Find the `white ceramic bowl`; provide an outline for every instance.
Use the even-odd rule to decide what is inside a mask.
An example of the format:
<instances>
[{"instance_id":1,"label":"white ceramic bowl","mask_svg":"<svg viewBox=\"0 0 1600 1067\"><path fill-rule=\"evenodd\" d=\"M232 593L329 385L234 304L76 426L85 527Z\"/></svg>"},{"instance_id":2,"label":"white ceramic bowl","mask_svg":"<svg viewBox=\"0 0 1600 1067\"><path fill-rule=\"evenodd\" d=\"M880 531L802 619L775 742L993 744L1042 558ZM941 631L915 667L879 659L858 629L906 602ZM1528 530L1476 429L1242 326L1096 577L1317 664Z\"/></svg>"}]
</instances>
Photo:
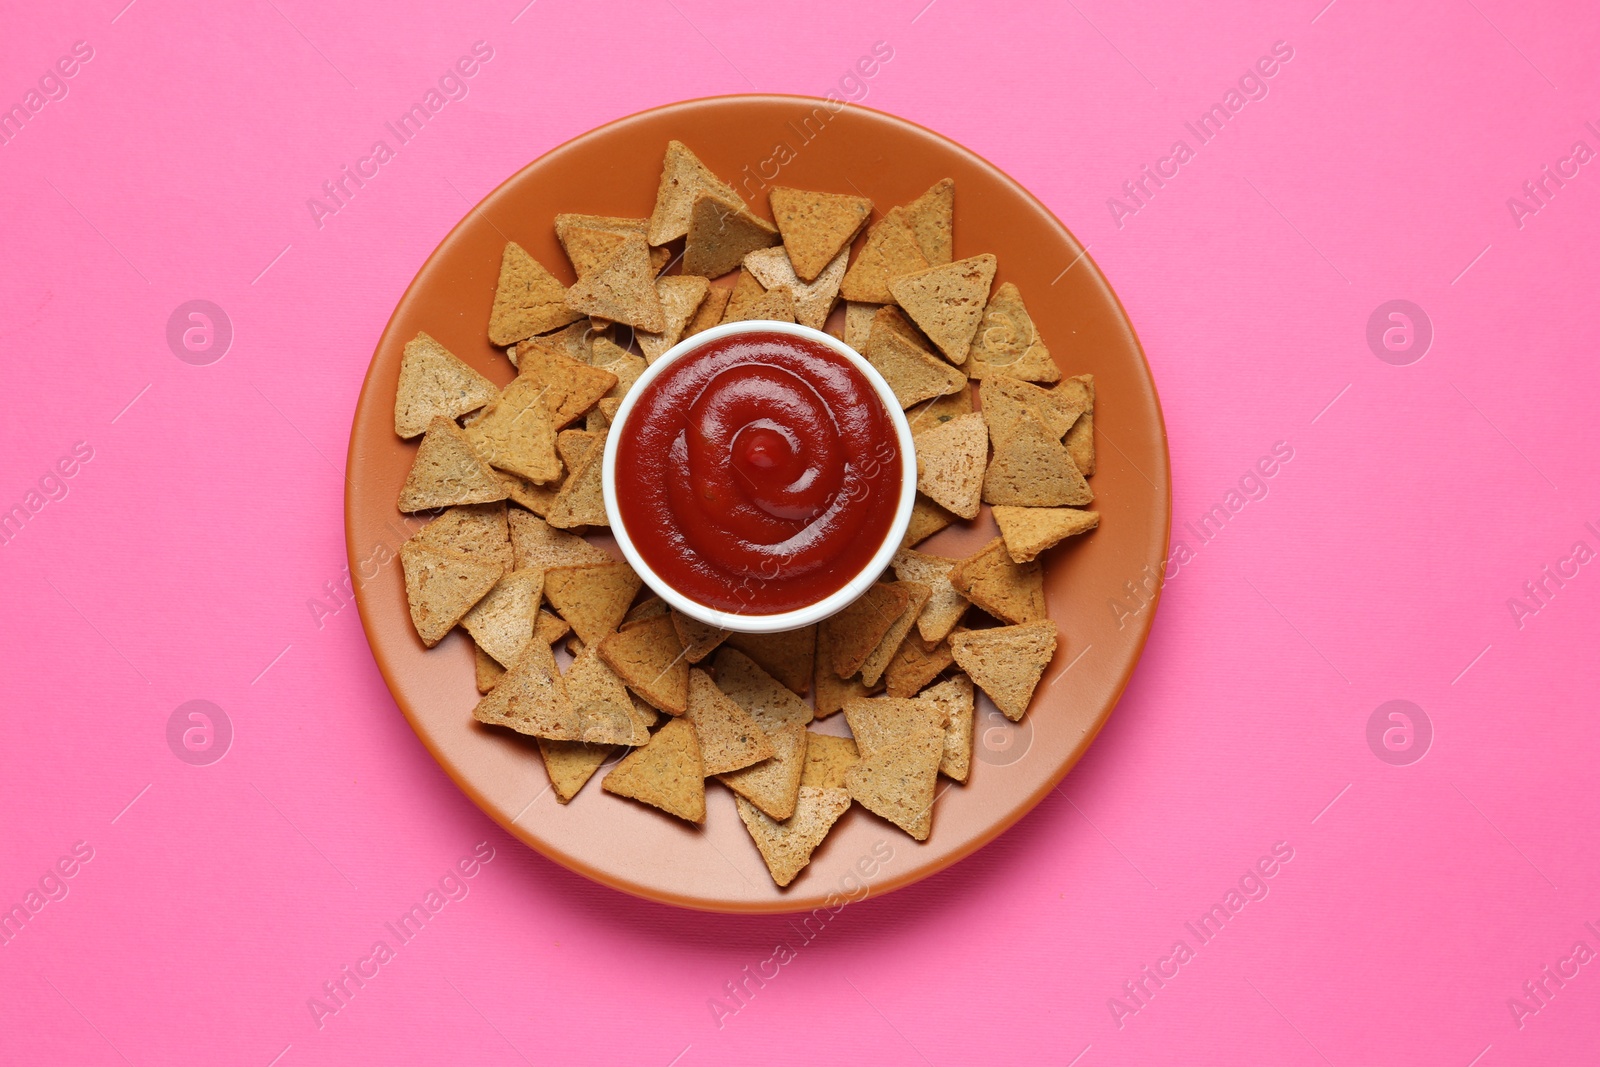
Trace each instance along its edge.
<instances>
[{"instance_id":1,"label":"white ceramic bowl","mask_svg":"<svg viewBox=\"0 0 1600 1067\"><path fill-rule=\"evenodd\" d=\"M744 633L771 633L801 628L831 616L855 601L875 582L888 565L908 527L915 496L917 469L909 422L885 379L868 361L835 337L805 326L761 319L717 325L686 339L671 348L645 370L619 407L607 440L602 469L604 501L613 534L629 563L648 586L668 604L690 617L713 626ZM678 591L648 566L635 547L617 506L615 475L618 449L639 395L655 379L678 360L715 340L754 333L775 333L809 339L845 357L873 387L888 413L896 433L901 461L902 475L894 516L884 540L865 567L831 595L805 607L774 614L731 613L708 607Z\"/></svg>"}]
</instances>

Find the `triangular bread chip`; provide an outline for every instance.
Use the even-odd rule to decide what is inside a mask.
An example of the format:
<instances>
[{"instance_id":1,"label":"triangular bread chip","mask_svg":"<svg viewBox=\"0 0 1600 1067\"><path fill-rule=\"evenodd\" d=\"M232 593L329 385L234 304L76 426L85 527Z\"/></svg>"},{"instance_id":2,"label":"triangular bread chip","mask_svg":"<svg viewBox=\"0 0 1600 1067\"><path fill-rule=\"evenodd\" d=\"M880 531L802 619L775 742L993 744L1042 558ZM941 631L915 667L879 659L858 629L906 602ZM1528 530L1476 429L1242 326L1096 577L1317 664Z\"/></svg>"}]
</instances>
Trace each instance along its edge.
<instances>
[{"instance_id":1,"label":"triangular bread chip","mask_svg":"<svg viewBox=\"0 0 1600 1067\"><path fill-rule=\"evenodd\" d=\"M819 624L819 634L825 634L831 650L836 674L844 679L858 672L911 602L911 591L899 584L877 583L867 589L863 595L841 611Z\"/></svg>"},{"instance_id":2,"label":"triangular bread chip","mask_svg":"<svg viewBox=\"0 0 1600 1067\"><path fill-rule=\"evenodd\" d=\"M685 713L687 705L689 667L670 615L659 615L607 636L600 644L601 655L631 689L657 708L676 716Z\"/></svg>"},{"instance_id":3,"label":"triangular bread chip","mask_svg":"<svg viewBox=\"0 0 1600 1067\"><path fill-rule=\"evenodd\" d=\"M726 647L741 651L767 673L798 695L804 697L809 693L815 657L817 627L813 625L796 630L765 634L733 633L726 639Z\"/></svg>"},{"instance_id":4,"label":"triangular bread chip","mask_svg":"<svg viewBox=\"0 0 1600 1067\"><path fill-rule=\"evenodd\" d=\"M748 270L741 268L725 306L721 322L743 321L746 311L760 301L766 294L765 288Z\"/></svg>"},{"instance_id":5,"label":"triangular bread chip","mask_svg":"<svg viewBox=\"0 0 1600 1067\"><path fill-rule=\"evenodd\" d=\"M843 789L846 771L859 760L859 752L853 738L808 732L805 768L802 775L802 788L811 787L822 789Z\"/></svg>"},{"instance_id":6,"label":"triangular bread chip","mask_svg":"<svg viewBox=\"0 0 1600 1067\"><path fill-rule=\"evenodd\" d=\"M635 719L647 730L652 729L660 719L661 713L656 709L630 690L630 696L633 706Z\"/></svg>"},{"instance_id":7,"label":"triangular bread chip","mask_svg":"<svg viewBox=\"0 0 1600 1067\"><path fill-rule=\"evenodd\" d=\"M859 353L864 349L869 338L873 320L877 312L884 305L850 301L846 301L844 333L842 339L845 344Z\"/></svg>"},{"instance_id":8,"label":"triangular bread chip","mask_svg":"<svg viewBox=\"0 0 1600 1067\"><path fill-rule=\"evenodd\" d=\"M1081 407L1085 411L1093 411L1095 396L1094 374L1080 374L1065 379L1048 391L1064 405Z\"/></svg>"},{"instance_id":9,"label":"triangular bread chip","mask_svg":"<svg viewBox=\"0 0 1600 1067\"><path fill-rule=\"evenodd\" d=\"M615 750L615 746L586 744L582 742L560 741L538 738L537 744L553 789L560 803L566 804L576 795L605 761Z\"/></svg>"},{"instance_id":10,"label":"triangular bread chip","mask_svg":"<svg viewBox=\"0 0 1600 1067\"><path fill-rule=\"evenodd\" d=\"M955 392L936 397L918 405L906 412L909 425L913 435L935 427L974 410L971 384L967 384Z\"/></svg>"},{"instance_id":11,"label":"triangular bread chip","mask_svg":"<svg viewBox=\"0 0 1600 1067\"><path fill-rule=\"evenodd\" d=\"M540 642L529 642L521 656L490 693L482 698L474 710L474 717L480 722L508 727L522 734L556 740L581 740L582 721L571 707L565 686L549 647Z\"/></svg>"},{"instance_id":12,"label":"triangular bread chip","mask_svg":"<svg viewBox=\"0 0 1600 1067\"><path fill-rule=\"evenodd\" d=\"M553 221L558 240L572 265L576 276L580 277L609 259L616 252L616 239L630 233L646 235L649 220L569 213L558 213Z\"/></svg>"},{"instance_id":13,"label":"triangular bread chip","mask_svg":"<svg viewBox=\"0 0 1600 1067\"><path fill-rule=\"evenodd\" d=\"M606 262L616 252L620 238L632 234L647 235L648 220L562 213L555 217L557 237L573 266L575 275L580 277ZM651 248L652 268L657 272L665 265L671 254L666 248Z\"/></svg>"},{"instance_id":14,"label":"triangular bread chip","mask_svg":"<svg viewBox=\"0 0 1600 1067\"><path fill-rule=\"evenodd\" d=\"M535 614L535 639L539 640L548 645L552 644L571 631L570 625L558 616L540 608Z\"/></svg>"},{"instance_id":15,"label":"triangular bread chip","mask_svg":"<svg viewBox=\"0 0 1600 1067\"><path fill-rule=\"evenodd\" d=\"M1093 493L1066 449L1039 418L1025 410L1016 417L1012 432L996 437L992 434L994 454L984 475L981 499L992 504L1037 507L1087 504L1093 500Z\"/></svg>"},{"instance_id":16,"label":"triangular bread chip","mask_svg":"<svg viewBox=\"0 0 1600 1067\"><path fill-rule=\"evenodd\" d=\"M569 700L581 723L581 740L590 743L637 746L645 744L649 738L648 728L636 716L630 694L622 682L604 662L595 646L589 645L576 655L564 678Z\"/></svg>"},{"instance_id":17,"label":"triangular bread chip","mask_svg":"<svg viewBox=\"0 0 1600 1067\"><path fill-rule=\"evenodd\" d=\"M752 766L719 775L719 779L737 794L746 798L771 818L780 821L788 819L794 812L805 763L807 731L800 723L790 723L771 732L769 736L774 753L771 757Z\"/></svg>"},{"instance_id":18,"label":"triangular bread chip","mask_svg":"<svg viewBox=\"0 0 1600 1067\"><path fill-rule=\"evenodd\" d=\"M504 500L509 495L488 464L475 451L465 432L452 421L437 415L432 421L415 456L412 466L399 494L398 508L405 513L452 506Z\"/></svg>"},{"instance_id":19,"label":"triangular bread chip","mask_svg":"<svg viewBox=\"0 0 1600 1067\"><path fill-rule=\"evenodd\" d=\"M983 317L997 262L992 254L982 254L890 280L889 289L895 301L951 362L959 365L966 361L972 340Z\"/></svg>"},{"instance_id":20,"label":"triangular bread chip","mask_svg":"<svg viewBox=\"0 0 1600 1067\"><path fill-rule=\"evenodd\" d=\"M553 481L547 484L536 484L521 477L504 471L495 470L496 477L506 489L511 501L541 517L547 515L559 488L559 484Z\"/></svg>"},{"instance_id":21,"label":"triangular bread chip","mask_svg":"<svg viewBox=\"0 0 1600 1067\"><path fill-rule=\"evenodd\" d=\"M969 353L968 374L975 379L1001 376L1033 382L1057 382L1062 375L1043 343L1014 283L1005 282L996 289L983 312L980 324L972 340Z\"/></svg>"},{"instance_id":22,"label":"triangular bread chip","mask_svg":"<svg viewBox=\"0 0 1600 1067\"><path fill-rule=\"evenodd\" d=\"M489 591L499 579L500 571L497 565L452 552L436 551L409 542L402 546L400 553L410 614L416 631L426 646L431 647L444 637Z\"/></svg>"},{"instance_id":23,"label":"triangular bread chip","mask_svg":"<svg viewBox=\"0 0 1600 1067\"><path fill-rule=\"evenodd\" d=\"M622 233L592 228L574 226L569 228L563 246L573 266L575 276L579 279L599 268L603 267L617 254L626 235Z\"/></svg>"},{"instance_id":24,"label":"triangular bread chip","mask_svg":"<svg viewBox=\"0 0 1600 1067\"><path fill-rule=\"evenodd\" d=\"M886 668L883 676L889 697L906 698L915 696L954 661L947 641L941 641L930 648L915 634L908 634Z\"/></svg>"},{"instance_id":25,"label":"triangular bread chip","mask_svg":"<svg viewBox=\"0 0 1600 1067\"><path fill-rule=\"evenodd\" d=\"M552 606L573 628L579 639L587 645L599 642L617 629L642 584L641 577L625 562L608 562L584 565L555 567L545 571L544 594Z\"/></svg>"},{"instance_id":26,"label":"triangular bread chip","mask_svg":"<svg viewBox=\"0 0 1600 1067\"><path fill-rule=\"evenodd\" d=\"M561 487L549 511L547 521L551 526L561 529L581 528L587 526L609 526L609 518L604 499L602 478L605 438L602 433L595 444L587 451Z\"/></svg>"},{"instance_id":27,"label":"triangular bread chip","mask_svg":"<svg viewBox=\"0 0 1600 1067\"><path fill-rule=\"evenodd\" d=\"M953 256L953 209L954 183L951 178L941 180L912 202L894 209L913 234L919 248L931 267L951 263Z\"/></svg>"},{"instance_id":28,"label":"triangular bread chip","mask_svg":"<svg viewBox=\"0 0 1600 1067\"><path fill-rule=\"evenodd\" d=\"M943 751L943 733L942 729L920 733L910 739L867 754L846 773L847 786L853 799L869 810L895 824L919 841L926 840L931 830L932 806L936 796L937 774Z\"/></svg>"},{"instance_id":29,"label":"triangular bread chip","mask_svg":"<svg viewBox=\"0 0 1600 1067\"><path fill-rule=\"evenodd\" d=\"M934 397L955 393L967 385L965 373L928 352L890 325L890 319L896 314L893 309L884 308L877 313L863 356L881 373L903 408L908 408Z\"/></svg>"},{"instance_id":30,"label":"triangular bread chip","mask_svg":"<svg viewBox=\"0 0 1600 1067\"><path fill-rule=\"evenodd\" d=\"M722 322L733 291L729 288L714 285L709 288L705 298L687 325L680 340L694 335Z\"/></svg>"},{"instance_id":31,"label":"triangular bread chip","mask_svg":"<svg viewBox=\"0 0 1600 1067\"><path fill-rule=\"evenodd\" d=\"M819 624L818 631L815 677L815 717L822 718L839 712L849 700L869 696L874 690L861 681L859 670L841 679L838 669L838 656L835 648L847 635L837 633L825 624Z\"/></svg>"},{"instance_id":32,"label":"triangular bread chip","mask_svg":"<svg viewBox=\"0 0 1600 1067\"><path fill-rule=\"evenodd\" d=\"M918 490L935 502L964 519L974 519L979 512L988 447L988 432L982 414L976 412L954 418L916 436L914 440L918 470Z\"/></svg>"},{"instance_id":33,"label":"triangular bread chip","mask_svg":"<svg viewBox=\"0 0 1600 1067\"><path fill-rule=\"evenodd\" d=\"M1036 686L1054 655L1057 645L1055 622L1044 619L1033 623L961 632L951 636L951 647L957 664L990 698L1001 712L1013 721L1020 720L1027 710Z\"/></svg>"},{"instance_id":34,"label":"triangular bread chip","mask_svg":"<svg viewBox=\"0 0 1600 1067\"><path fill-rule=\"evenodd\" d=\"M881 304L894 303L894 298L887 285L891 279L925 270L929 264L919 248L912 232L899 215L892 212L870 228L861 252L850 266L841 282L840 294L845 300Z\"/></svg>"},{"instance_id":35,"label":"triangular bread chip","mask_svg":"<svg viewBox=\"0 0 1600 1067\"><path fill-rule=\"evenodd\" d=\"M558 454L569 471L575 469L589 452L590 448L598 441L602 441L604 435L600 432L568 429L558 432L556 445Z\"/></svg>"},{"instance_id":36,"label":"triangular bread chip","mask_svg":"<svg viewBox=\"0 0 1600 1067\"><path fill-rule=\"evenodd\" d=\"M594 343L598 336L592 324L586 319L580 319L557 331L531 338L530 342L564 353L581 363L591 363L590 354ZM518 362L517 353L521 346L514 346L506 351L514 367Z\"/></svg>"},{"instance_id":37,"label":"triangular bread chip","mask_svg":"<svg viewBox=\"0 0 1600 1067\"><path fill-rule=\"evenodd\" d=\"M992 510L1011 558L1019 564L1035 560L1040 553L1067 538L1084 533L1098 527L1099 512L1065 508L1032 508L997 505Z\"/></svg>"},{"instance_id":38,"label":"triangular bread chip","mask_svg":"<svg viewBox=\"0 0 1600 1067\"><path fill-rule=\"evenodd\" d=\"M911 518L901 544L902 549L914 546L953 524L959 517L920 493L915 496Z\"/></svg>"},{"instance_id":39,"label":"triangular bread chip","mask_svg":"<svg viewBox=\"0 0 1600 1067\"><path fill-rule=\"evenodd\" d=\"M572 423L617 385L617 375L605 368L581 363L564 352L541 345L529 343L519 346L519 377L505 390L524 389L542 393L544 403L558 429Z\"/></svg>"},{"instance_id":40,"label":"triangular bread chip","mask_svg":"<svg viewBox=\"0 0 1600 1067\"><path fill-rule=\"evenodd\" d=\"M765 320L791 323L795 322L795 305L792 291L787 287L779 287L766 292L759 298L743 306L735 313L731 300L725 322Z\"/></svg>"},{"instance_id":41,"label":"triangular bread chip","mask_svg":"<svg viewBox=\"0 0 1600 1067\"><path fill-rule=\"evenodd\" d=\"M509 524L515 564L516 568L533 567L549 568L611 562L612 558L602 549L581 537L552 528L542 518L519 509L509 509Z\"/></svg>"},{"instance_id":42,"label":"triangular bread chip","mask_svg":"<svg viewBox=\"0 0 1600 1067\"><path fill-rule=\"evenodd\" d=\"M739 814L763 859L776 886L785 887L809 864L811 856L837 820L850 807L851 797L847 790L800 786L793 816L782 822L776 822L743 797L736 797Z\"/></svg>"},{"instance_id":43,"label":"triangular bread chip","mask_svg":"<svg viewBox=\"0 0 1600 1067\"><path fill-rule=\"evenodd\" d=\"M480 695L488 693L506 673L506 669L480 648L474 646L475 683Z\"/></svg>"},{"instance_id":44,"label":"triangular bread chip","mask_svg":"<svg viewBox=\"0 0 1600 1067\"><path fill-rule=\"evenodd\" d=\"M779 232L768 223L749 212L743 205L713 196L702 195L696 199L692 208L682 266L682 274L714 278L735 270L749 253L779 243Z\"/></svg>"},{"instance_id":45,"label":"triangular bread chip","mask_svg":"<svg viewBox=\"0 0 1600 1067\"><path fill-rule=\"evenodd\" d=\"M461 624L472 636L477 646L507 668L516 662L526 645L534 636L537 613L543 586L544 572L536 567L507 573L461 620Z\"/></svg>"},{"instance_id":46,"label":"triangular bread chip","mask_svg":"<svg viewBox=\"0 0 1600 1067\"><path fill-rule=\"evenodd\" d=\"M1074 463L1085 477L1093 475L1096 465L1096 457L1093 432L1094 416L1092 411L1086 411L1074 425L1067 435L1064 443Z\"/></svg>"},{"instance_id":47,"label":"triangular bread chip","mask_svg":"<svg viewBox=\"0 0 1600 1067\"><path fill-rule=\"evenodd\" d=\"M649 804L689 822L701 823L705 816L704 778L698 746L693 727L687 721L673 720L661 727L646 745L631 752L602 781L603 790Z\"/></svg>"},{"instance_id":48,"label":"triangular bread chip","mask_svg":"<svg viewBox=\"0 0 1600 1067\"><path fill-rule=\"evenodd\" d=\"M812 282L851 243L870 217L873 207L872 201L865 197L799 190L780 186L773 188L769 195L769 204L795 273L802 282Z\"/></svg>"},{"instance_id":49,"label":"triangular bread chip","mask_svg":"<svg viewBox=\"0 0 1600 1067\"><path fill-rule=\"evenodd\" d=\"M509 537L507 507L503 502L449 508L436 519L413 534L408 543L438 551L456 552L486 563L491 563L506 571L513 569L514 558Z\"/></svg>"},{"instance_id":50,"label":"triangular bread chip","mask_svg":"<svg viewBox=\"0 0 1600 1067\"><path fill-rule=\"evenodd\" d=\"M691 275L680 275L657 278L656 286L666 319L666 329L657 333L638 331L635 336L647 362L653 362L682 339L685 329L709 291L709 283L705 278Z\"/></svg>"},{"instance_id":51,"label":"triangular bread chip","mask_svg":"<svg viewBox=\"0 0 1600 1067\"><path fill-rule=\"evenodd\" d=\"M836 302L839 283L843 276L848 253L843 251L809 283L798 278L785 249L780 246L753 251L744 258L744 267L768 290L786 287L791 290L794 303L794 318L798 324L821 330Z\"/></svg>"},{"instance_id":52,"label":"triangular bread chip","mask_svg":"<svg viewBox=\"0 0 1600 1067\"><path fill-rule=\"evenodd\" d=\"M798 697L787 687L768 674L743 653L725 646L718 650L713 666L718 687L738 704L769 734L791 723L808 724L813 718L813 708Z\"/></svg>"},{"instance_id":53,"label":"triangular bread chip","mask_svg":"<svg viewBox=\"0 0 1600 1067\"><path fill-rule=\"evenodd\" d=\"M490 465L538 484L544 484L560 478L562 468L555 450L556 422L545 402L548 389L536 380L518 376L465 432L473 448Z\"/></svg>"},{"instance_id":54,"label":"triangular bread chip","mask_svg":"<svg viewBox=\"0 0 1600 1067\"><path fill-rule=\"evenodd\" d=\"M932 349L924 335L906 316L902 310L893 304L880 306L874 315L872 325L891 329L919 348L932 354Z\"/></svg>"},{"instance_id":55,"label":"triangular bread chip","mask_svg":"<svg viewBox=\"0 0 1600 1067\"><path fill-rule=\"evenodd\" d=\"M876 685L882 677L883 673L928 601L931 593L929 586L912 581L900 581L891 584L907 593L908 600L904 609L890 626L871 653L867 656L860 669L862 680L868 686Z\"/></svg>"},{"instance_id":56,"label":"triangular bread chip","mask_svg":"<svg viewBox=\"0 0 1600 1067\"><path fill-rule=\"evenodd\" d=\"M973 681L964 676L958 675L925 690L919 696L920 700L933 703L946 711L949 716L944 735L944 749L939 768L939 772L956 781L965 782L969 774L974 732L975 710Z\"/></svg>"},{"instance_id":57,"label":"triangular bread chip","mask_svg":"<svg viewBox=\"0 0 1600 1067\"><path fill-rule=\"evenodd\" d=\"M1086 478L1095 474L1095 450L1093 432L1093 413L1095 396L1094 377L1091 373L1072 377L1060 383L1052 392L1063 395L1069 400L1081 400L1084 404L1084 413L1074 424L1065 439L1065 444L1075 464Z\"/></svg>"},{"instance_id":58,"label":"triangular bread chip","mask_svg":"<svg viewBox=\"0 0 1600 1067\"><path fill-rule=\"evenodd\" d=\"M734 188L717 178L686 145L672 139L668 144L654 207L648 226L648 239L650 244L659 246L688 233L693 203L702 194L709 194L730 203L744 203Z\"/></svg>"},{"instance_id":59,"label":"triangular bread chip","mask_svg":"<svg viewBox=\"0 0 1600 1067\"><path fill-rule=\"evenodd\" d=\"M706 672L697 668L691 670L686 718L693 724L701 752L704 774L709 776L741 769L772 757L776 752L766 733L738 704L721 691Z\"/></svg>"},{"instance_id":60,"label":"triangular bread chip","mask_svg":"<svg viewBox=\"0 0 1600 1067\"><path fill-rule=\"evenodd\" d=\"M685 656L689 663L696 664L706 658L730 636L730 631L701 622L672 609L671 613L676 631L685 650Z\"/></svg>"},{"instance_id":61,"label":"triangular bread chip","mask_svg":"<svg viewBox=\"0 0 1600 1067\"><path fill-rule=\"evenodd\" d=\"M1061 399L1061 403L1081 407L1085 410L1092 410L1094 402L1094 375L1087 373L1068 377L1048 390L1053 395Z\"/></svg>"},{"instance_id":62,"label":"triangular bread chip","mask_svg":"<svg viewBox=\"0 0 1600 1067\"><path fill-rule=\"evenodd\" d=\"M891 564L900 580L921 583L930 589L930 598L917 619L917 627L922 640L931 643L939 642L949 634L966 610L969 603L951 584L949 576L958 560L902 549L893 559Z\"/></svg>"},{"instance_id":63,"label":"triangular bread chip","mask_svg":"<svg viewBox=\"0 0 1600 1067\"><path fill-rule=\"evenodd\" d=\"M620 231L616 233L604 232L592 235L595 265L603 265L610 254L614 252L618 242L624 233ZM673 261L673 253L669 248L651 246L648 251L652 272L658 275ZM604 320L590 319L590 325L598 328L604 325Z\"/></svg>"},{"instance_id":64,"label":"triangular bread chip","mask_svg":"<svg viewBox=\"0 0 1600 1067\"><path fill-rule=\"evenodd\" d=\"M926 733L942 733L948 723L950 709L939 703L917 699L877 697L850 701L845 708L845 715L858 750L863 758Z\"/></svg>"},{"instance_id":65,"label":"triangular bread chip","mask_svg":"<svg viewBox=\"0 0 1600 1067\"><path fill-rule=\"evenodd\" d=\"M508 242L503 251L501 266L489 322L488 335L492 343L503 346L513 344L535 335L550 332L574 321L580 315L564 303L567 291L558 279L515 242Z\"/></svg>"},{"instance_id":66,"label":"triangular bread chip","mask_svg":"<svg viewBox=\"0 0 1600 1067\"><path fill-rule=\"evenodd\" d=\"M607 399L621 400L634 385L648 365L646 359L624 352L616 360L603 364L604 369L616 376L618 382L600 403L604 404Z\"/></svg>"},{"instance_id":67,"label":"triangular bread chip","mask_svg":"<svg viewBox=\"0 0 1600 1067\"><path fill-rule=\"evenodd\" d=\"M588 363L594 366L604 367L630 354L626 346L620 345L606 333L595 333L590 344Z\"/></svg>"},{"instance_id":68,"label":"triangular bread chip","mask_svg":"<svg viewBox=\"0 0 1600 1067\"><path fill-rule=\"evenodd\" d=\"M1042 565L1037 561L1019 564L1012 560L1001 538L996 538L975 554L961 561L950 571L950 580L953 587L982 610L999 619L1018 624L1034 622L1046 617Z\"/></svg>"},{"instance_id":69,"label":"triangular bread chip","mask_svg":"<svg viewBox=\"0 0 1600 1067\"><path fill-rule=\"evenodd\" d=\"M640 622L670 613L670 608L660 596L652 596L629 609L623 619L621 628Z\"/></svg>"},{"instance_id":70,"label":"triangular bread chip","mask_svg":"<svg viewBox=\"0 0 1600 1067\"><path fill-rule=\"evenodd\" d=\"M660 332L666 328L666 319L655 285L655 274L644 238L636 234L622 236L616 254L602 266L579 278L566 293L567 306L575 311L653 332Z\"/></svg>"},{"instance_id":71,"label":"triangular bread chip","mask_svg":"<svg viewBox=\"0 0 1600 1067\"><path fill-rule=\"evenodd\" d=\"M1032 414L1044 424L1051 435L1059 440L1067 433L1084 411L1084 406L1057 390L1046 390L1036 385L1007 377L991 376L982 382L979 393L985 419L990 428L991 439L999 440L1014 433L1022 414Z\"/></svg>"},{"instance_id":72,"label":"triangular bread chip","mask_svg":"<svg viewBox=\"0 0 1600 1067\"><path fill-rule=\"evenodd\" d=\"M421 332L404 346L397 387L394 417L396 434L403 438L411 438L426 432L434 416L453 419L484 406L499 396L499 390L493 383L463 362L426 333Z\"/></svg>"}]
</instances>

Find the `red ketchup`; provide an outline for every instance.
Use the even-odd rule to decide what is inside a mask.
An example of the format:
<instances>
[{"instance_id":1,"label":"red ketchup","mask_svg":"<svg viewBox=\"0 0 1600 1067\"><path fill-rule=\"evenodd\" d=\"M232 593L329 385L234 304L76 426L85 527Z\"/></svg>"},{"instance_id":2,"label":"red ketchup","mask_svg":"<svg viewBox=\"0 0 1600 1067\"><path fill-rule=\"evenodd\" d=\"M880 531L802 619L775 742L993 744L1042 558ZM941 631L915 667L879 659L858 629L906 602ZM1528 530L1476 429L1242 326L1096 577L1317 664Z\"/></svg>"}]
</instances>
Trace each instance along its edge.
<instances>
[{"instance_id":1,"label":"red ketchup","mask_svg":"<svg viewBox=\"0 0 1600 1067\"><path fill-rule=\"evenodd\" d=\"M863 374L842 355L808 338L757 332L713 341L682 357L640 391L617 447L615 482L619 515L639 555L661 578L685 596L714 610L755 615L783 613L813 604L842 588L868 564L891 530L901 485L902 462L895 427L881 398Z\"/></svg>"}]
</instances>

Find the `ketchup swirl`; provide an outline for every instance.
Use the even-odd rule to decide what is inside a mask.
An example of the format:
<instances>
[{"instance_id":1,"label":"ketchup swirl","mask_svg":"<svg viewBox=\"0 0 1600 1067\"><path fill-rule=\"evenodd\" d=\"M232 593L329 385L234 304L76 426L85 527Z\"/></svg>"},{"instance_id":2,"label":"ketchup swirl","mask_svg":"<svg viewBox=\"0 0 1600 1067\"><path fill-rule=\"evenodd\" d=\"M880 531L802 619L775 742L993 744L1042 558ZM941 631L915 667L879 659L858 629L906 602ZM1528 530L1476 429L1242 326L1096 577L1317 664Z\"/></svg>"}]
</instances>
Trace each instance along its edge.
<instances>
[{"instance_id":1,"label":"ketchup swirl","mask_svg":"<svg viewBox=\"0 0 1600 1067\"><path fill-rule=\"evenodd\" d=\"M751 614L777 613L808 605L839 589L871 560L892 524L901 478L901 461L894 426L878 394L857 368L833 350L809 339L776 333L755 333L714 341L678 360L640 392L618 445L616 480L620 515L635 548L657 574L690 598L718 610Z\"/></svg>"}]
</instances>

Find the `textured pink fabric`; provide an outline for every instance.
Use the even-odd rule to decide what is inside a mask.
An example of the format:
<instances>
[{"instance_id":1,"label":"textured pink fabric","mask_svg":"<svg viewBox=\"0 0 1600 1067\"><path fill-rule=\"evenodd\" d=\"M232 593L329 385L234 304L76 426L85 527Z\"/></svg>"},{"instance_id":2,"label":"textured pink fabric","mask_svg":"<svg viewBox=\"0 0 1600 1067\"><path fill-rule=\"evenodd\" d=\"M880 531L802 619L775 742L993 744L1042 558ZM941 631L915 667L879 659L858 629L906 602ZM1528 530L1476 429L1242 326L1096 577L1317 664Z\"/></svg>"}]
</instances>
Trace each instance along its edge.
<instances>
[{"instance_id":1,"label":"textured pink fabric","mask_svg":"<svg viewBox=\"0 0 1600 1067\"><path fill-rule=\"evenodd\" d=\"M72 1L12 6L0 47L0 175L0 509L23 508L0 545L4 775L0 777L0 908L23 907L0 945L0 1061L19 1063L824 1063L1548 1064L1590 1061L1600 987L1600 867L1595 860L1600 518L1594 282L1600 206L1599 18L1582 3L1206 4L900 2L726 6L695 0L225 5ZM939 878L843 912L809 942L784 918L721 918L649 905L588 884L506 838L444 777L392 705L343 592L342 469L352 407L379 330L418 265L470 204L534 156L602 122L667 101L754 89L847 96L922 123L976 149L1037 193L1093 250L1146 344L1171 430L1175 539L1190 550L1168 587L1142 666L1102 737L1060 790L998 842ZM336 214L306 205L481 41L452 101ZM194 299L221 307L233 333L226 353L184 309ZM433 889L444 905L410 941L389 930ZM869 80L851 73L879 41L894 52ZM1190 531L1218 505L1229 517L1208 540Z\"/></svg>"}]
</instances>

